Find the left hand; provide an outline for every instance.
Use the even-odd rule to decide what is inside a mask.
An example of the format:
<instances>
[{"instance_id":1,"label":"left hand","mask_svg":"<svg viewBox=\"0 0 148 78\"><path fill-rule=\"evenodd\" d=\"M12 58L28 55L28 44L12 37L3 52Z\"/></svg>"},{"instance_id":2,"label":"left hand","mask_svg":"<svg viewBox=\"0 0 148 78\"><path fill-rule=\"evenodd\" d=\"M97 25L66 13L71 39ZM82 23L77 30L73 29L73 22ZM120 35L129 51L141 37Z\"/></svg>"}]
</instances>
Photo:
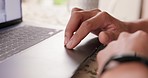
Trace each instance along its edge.
<instances>
[{"instance_id":1,"label":"left hand","mask_svg":"<svg viewBox=\"0 0 148 78\"><path fill-rule=\"evenodd\" d=\"M65 39L64 43L68 49L72 49L80 43L81 41L82 40L91 32L95 34L99 37L100 42L106 45L107 44L112 41L117 39L120 33L124 31L129 32L129 30L130 26L125 25L128 23L119 20L113 17L106 12L103 12L98 9L97 9L86 11L82 9L76 8L75 7L72 11L72 14L70 19L67 25L65 32Z\"/></svg>"}]
</instances>

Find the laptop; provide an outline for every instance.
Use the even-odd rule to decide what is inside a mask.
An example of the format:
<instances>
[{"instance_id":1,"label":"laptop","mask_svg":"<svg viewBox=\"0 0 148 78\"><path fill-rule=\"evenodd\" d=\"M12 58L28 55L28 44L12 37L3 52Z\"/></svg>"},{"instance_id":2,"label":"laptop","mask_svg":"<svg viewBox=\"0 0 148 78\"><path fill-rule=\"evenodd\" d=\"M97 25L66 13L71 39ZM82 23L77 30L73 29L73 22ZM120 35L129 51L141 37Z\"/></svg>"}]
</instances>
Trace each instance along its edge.
<instances>
[{"instance_id":1,"label":"laptop","mask_svg":"<svg viewBox=\"0 0 148 78\"><path fill-rule=\"evenodd\" d=\"M97 37L92 34L89 34L77 47L72 50L69 50L64 47L64 31L63 29L49 28L45 28L41 26L31 25L27 24L22 21L22 15L21 0L0 0L0 78L70 78L76 71L81 64L96 51L96 47L100 46L100 42L99 44Z\"/></svg>"}]
</instances>

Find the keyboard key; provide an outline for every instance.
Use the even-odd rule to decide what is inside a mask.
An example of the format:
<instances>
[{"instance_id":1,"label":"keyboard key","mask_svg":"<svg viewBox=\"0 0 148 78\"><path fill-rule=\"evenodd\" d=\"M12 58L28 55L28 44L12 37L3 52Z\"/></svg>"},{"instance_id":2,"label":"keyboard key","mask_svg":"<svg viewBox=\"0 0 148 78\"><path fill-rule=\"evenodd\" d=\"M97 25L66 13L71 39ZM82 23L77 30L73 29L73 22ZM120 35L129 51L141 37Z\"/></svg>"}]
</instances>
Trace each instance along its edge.
<instances>
[{"instance_id":1,"label":"keyboard key","mask_svg":"<svg viewBox=\"0 0 148 78\"><path fill-rule=\"evenodd\" d=\"M26 49L46 39L52 36L61 31L62 30L52 29L39 27L27 26L19 26L21 27L16 27L8 29L2 30L1 28L0 33L0 61L1 61L17 53L21 52L21 51Z\"/></svg>"}]
</instances>

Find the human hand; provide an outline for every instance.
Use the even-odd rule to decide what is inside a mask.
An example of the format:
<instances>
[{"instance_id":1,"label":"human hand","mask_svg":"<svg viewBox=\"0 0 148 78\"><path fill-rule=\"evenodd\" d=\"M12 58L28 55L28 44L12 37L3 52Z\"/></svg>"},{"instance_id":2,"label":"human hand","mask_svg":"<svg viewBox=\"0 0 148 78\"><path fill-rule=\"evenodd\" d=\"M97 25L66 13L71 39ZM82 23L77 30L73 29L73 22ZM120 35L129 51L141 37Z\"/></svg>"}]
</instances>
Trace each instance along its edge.
<instances>
[{"instance_id":1,"label":"human hand","mask_svg":"<svg viewBox=\"0 0 148 78\"><path fill-rule=\"evenodd\" d=\"M98 67L98 75L100 75L100 74L103 69L103 67L105 64L112 56L117 55L135 55L136 52L136 55L144 57L148 57L148 44L147 46L148 40L148 34L142 31L138 31L136 32L132 34L131 34L124 32L120 34L118 39L117 40L110 43L109 43L107 47L98 53L97 57Z\"/></svg>"},{"instance_id":2,"label":"human hand","mask_svg":"<svg viewBox=\"0 0 148 78\"><path fill-rule=\"evenodd\" d=\"M104 44L107 44L112 41L117 39L120 33L124 31L128 31L128 28L124 22L118 20L111 16L107 13L106 12L102 12L98 9L96 9L88 11L84 11L83 9L75 8L72 10L72 14L70 19L67 25L65 32L65 39L64 43L68 49L72 49L81 42L82 39L83 41L83 37L84 38L91 32L95 34L100 37L99 38L100 42Z\"/></svg>"}]
</instances>

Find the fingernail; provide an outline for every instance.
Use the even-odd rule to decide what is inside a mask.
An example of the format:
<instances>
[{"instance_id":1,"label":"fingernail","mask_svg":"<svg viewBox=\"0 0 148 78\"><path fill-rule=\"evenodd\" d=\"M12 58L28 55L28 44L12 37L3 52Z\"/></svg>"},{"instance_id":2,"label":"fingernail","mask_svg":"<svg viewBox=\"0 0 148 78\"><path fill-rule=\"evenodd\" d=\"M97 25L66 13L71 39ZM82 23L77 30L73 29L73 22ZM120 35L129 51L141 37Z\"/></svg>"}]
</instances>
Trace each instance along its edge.
<instances>
[{"instance_id":1,"label":"fingernail","mask_svg":"<svg viewBox=\"0 0 148 78\"><path fill-rule=\"evenodd\" d=\"M72 45L73 41L71 40L67 43L66 47L69 49L72 49Z\"/></svg>"}]
</instances>

